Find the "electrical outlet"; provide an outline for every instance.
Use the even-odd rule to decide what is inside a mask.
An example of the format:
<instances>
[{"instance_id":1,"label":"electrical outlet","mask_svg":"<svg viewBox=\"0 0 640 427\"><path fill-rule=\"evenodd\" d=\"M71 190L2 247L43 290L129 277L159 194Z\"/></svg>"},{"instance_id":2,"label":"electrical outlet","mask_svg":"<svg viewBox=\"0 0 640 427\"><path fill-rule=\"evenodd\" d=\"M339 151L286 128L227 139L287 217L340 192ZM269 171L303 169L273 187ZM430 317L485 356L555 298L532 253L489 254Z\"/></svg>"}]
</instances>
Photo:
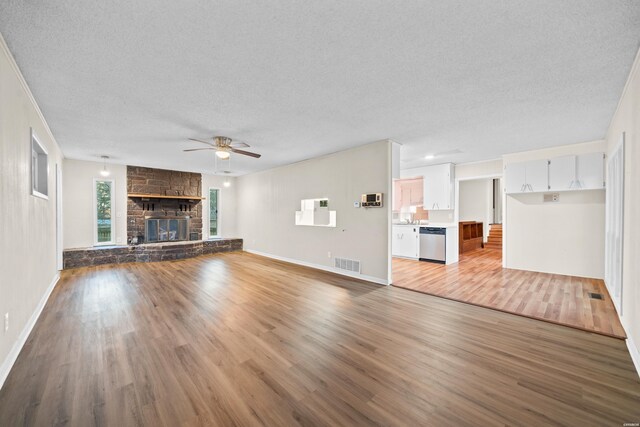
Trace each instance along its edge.
<instances>
[{"instance_id":1,"label":"electrical outlet","mask_svg":"<svg viewBox=\"0 0 640 427\"><path fill-rule=\"evenodd\" d=\"M327 255L329 259L330 257L331 259L331 252L329 251Z\"/></svg>"},{"instance_id":2,"label":"electrical outlet","mask_svg":"<svg viewBox=\"0 0 640 427\"><path fill-rule=\"evenodd\" d=\"M9 313L7 312L4 317L4 331L7 332L9 328Z\"/></svg>"}]
</instances>

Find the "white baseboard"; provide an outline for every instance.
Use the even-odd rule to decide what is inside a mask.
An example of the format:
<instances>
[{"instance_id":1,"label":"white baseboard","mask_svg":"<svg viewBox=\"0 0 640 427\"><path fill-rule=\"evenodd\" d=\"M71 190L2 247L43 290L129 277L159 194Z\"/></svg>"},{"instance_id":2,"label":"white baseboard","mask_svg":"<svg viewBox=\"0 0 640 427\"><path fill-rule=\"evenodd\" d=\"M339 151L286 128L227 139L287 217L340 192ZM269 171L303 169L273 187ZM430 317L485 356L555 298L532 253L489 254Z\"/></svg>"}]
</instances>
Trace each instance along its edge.
<instances>
[{"instance_id":1,"label":"white baseboard","mask_svg":"<svg viewBox=\"0 0 640 427\"><path fill-rule=\"evenodd\" d=\"M637 346L636 344L631 337L626 338L626 343L630 353L631 357L639 376L640 376L640 350Z\"/></svg>"},{"instance_id":2,"label":"white baseboard","mask_svg":"<svg viewBox=\"0 0 640 427\"><path fill-rule=\"evenodd\" d=\"M55 287L60 277L60 273L58 271L54 277L27 323L24 327L18 338L0 367L0 389L1 389L5 381L19 354L27 340L41 313L48 300L51 293Z\"/></svg>"},{"instance_id":3,"label":"white baseboard","mask_svg":"<svg viewBox=\"0 0 640 427\"><path fill-rule=\"evenodd\" d=\"M349 277L363 280L382 285L390 285L389 281L371 276L346 271L332 267L298 260L279 256L254 250L244 249L244 251L250 253L274 259L316 269L330 272Z\"/></svg>"}]
</instances>

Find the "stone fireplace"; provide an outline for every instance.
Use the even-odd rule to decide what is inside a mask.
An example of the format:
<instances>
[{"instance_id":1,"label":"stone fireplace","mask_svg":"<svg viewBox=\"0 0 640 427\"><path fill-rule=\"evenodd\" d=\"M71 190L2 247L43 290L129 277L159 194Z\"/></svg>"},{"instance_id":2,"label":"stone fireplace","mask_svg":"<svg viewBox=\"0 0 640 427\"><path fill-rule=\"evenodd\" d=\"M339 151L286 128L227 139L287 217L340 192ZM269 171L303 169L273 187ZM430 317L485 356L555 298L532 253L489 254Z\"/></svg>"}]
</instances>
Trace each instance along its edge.
<instances>
[{"instance_id":1,"label":"stone fireplace","mask_svg":"<svg viewBox=\"0 0 640 427\"><path fill-rule=\"evenodd\" d=\"M127 206L127 234L128 242L146 243L202 239L202 202L200 198L202 194L202 181L201 174L131 166L127 166L127 190L129 195Z\"/></svg>"}]
</instances>

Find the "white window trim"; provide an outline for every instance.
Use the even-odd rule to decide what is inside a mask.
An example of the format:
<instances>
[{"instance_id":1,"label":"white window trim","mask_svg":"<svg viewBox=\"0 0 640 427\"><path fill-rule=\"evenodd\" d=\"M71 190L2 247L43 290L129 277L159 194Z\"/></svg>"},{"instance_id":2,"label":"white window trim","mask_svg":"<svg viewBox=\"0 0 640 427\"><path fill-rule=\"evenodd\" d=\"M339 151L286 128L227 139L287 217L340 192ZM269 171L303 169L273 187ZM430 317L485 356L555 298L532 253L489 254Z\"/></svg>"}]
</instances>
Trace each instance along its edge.
<instances>
[{"instance_id":1,"label":"white window trim","mask_svg":"<svg viewBox=\"0 0 640 427\"><path fill-rule=\"evenodd\" d=\"M115 207L115 183L114 179L94 178L93 181L93 190L92 188L93 196L93 226L94 242L94 246L107 246L115 244L115 218L114 213L116 212ZM111 230L111 240L107 242L98 242L98 234L97 211L97 192L96 190L97 182L111 182L111 209L112 213Z\"/></svg>"},{"instance_id":2,"label":"white window trim","mask_svg":"<svg viewBox=\"0 0 640 427\"><path fill-rule=\"evenodd\" d=\"M220 216L221 210L221 188L215 187L209 187L207 197L208 214L206 226L207 230L208 239L221 239L221 214ZM217 190L217 208L218 212L217 221L217 234L213 236L210 233L210 223L211 217L210 204L211 190Z\"/></svg>"},{"instance_id":3,"label":"white window trim","mask_svg":"<svg viewBox=\"0 0 640 427\"><path fill-rule=\"evenodd\" d=\"M47 185L48 187L49 165L48 158L49 154L47 149L41 142L39 138L36 134L32 127L30 129L29 149L30 157L30 164L31 162L30 171L31 193L33 196L47 200L49 199L48 195L40 192L35 189L33 161L33 143L35 139L35 141L43 152L47 155Z\"/></svg>"}]
</instances>

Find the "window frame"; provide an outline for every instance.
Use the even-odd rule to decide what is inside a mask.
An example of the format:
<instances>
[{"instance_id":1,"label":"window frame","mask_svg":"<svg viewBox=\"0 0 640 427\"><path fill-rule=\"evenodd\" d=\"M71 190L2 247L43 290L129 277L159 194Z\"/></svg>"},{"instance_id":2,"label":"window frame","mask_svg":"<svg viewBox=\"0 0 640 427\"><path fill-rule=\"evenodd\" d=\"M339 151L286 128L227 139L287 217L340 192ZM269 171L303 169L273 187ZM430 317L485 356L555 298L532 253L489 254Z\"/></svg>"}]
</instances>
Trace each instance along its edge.
<instances>
[{"instance_id":1,"label":"window frame","mask_svg":"<svg viewBox=\"0 0 640 427\"><path fill-rule=\"evenodd\" d=\"M45 200L49 199L48 193L49 183L49 172L48 151L35 132L33 128L30 128L30 138L29 142L30 154L30 171L31 191L31 195ZM34 153L38 152L34 149L36 145L45 157L46 165L46 193L39 191L37 182L40 171L39 170L39 161L37 158L34 162Z\"/></svg>"},{"instance_id":2,"label":"window frame","mask_svg":"<svg viewBox=\"0 0 640 427\"><path fill-rule=\"evenodd\" d=\"M208 204L207 202L208 210L207 208L208 213L207 224L207 235L209 240L216 239L221 239L221 214L220 216L221 210L221 193L222 189L218 187L209 187L207 196ZM210 235L211 208L210 206L211 202L211 190L217 190L217 235Z\"/></svg>"},{"instance_id":3,"label":"window frame","mask_svg":"<svg viewBox=\"0 0 640 427\"><path fill-rule=\"evenodd\" d=\"M93 224L94 246L104 246L115 245L115 207L115 180L107 178L93 178L93 187L92 191L93 195ZM107 242L98 242L98 218L97 195L97 182L111 182L110 192L111 202L111 239Z\"/></svg>"}]
</instances>

